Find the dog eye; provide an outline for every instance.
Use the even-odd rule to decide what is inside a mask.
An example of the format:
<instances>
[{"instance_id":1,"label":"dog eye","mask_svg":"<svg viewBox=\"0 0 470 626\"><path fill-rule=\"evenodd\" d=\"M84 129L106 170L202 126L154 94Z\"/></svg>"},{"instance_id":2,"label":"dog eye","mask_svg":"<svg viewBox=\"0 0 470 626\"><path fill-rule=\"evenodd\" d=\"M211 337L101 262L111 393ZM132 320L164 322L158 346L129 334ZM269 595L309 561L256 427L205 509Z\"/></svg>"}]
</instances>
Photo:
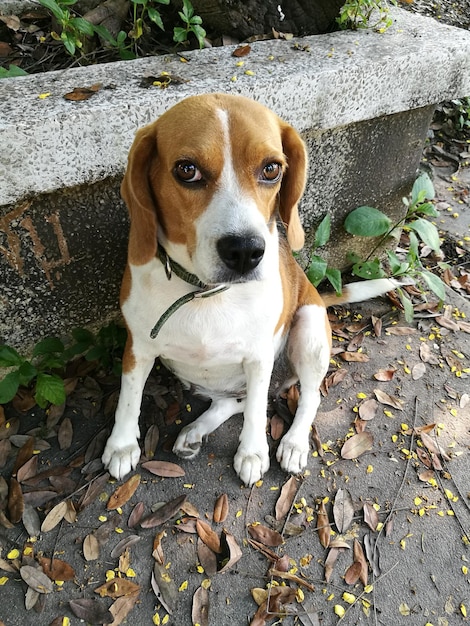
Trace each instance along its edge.
<instances>
[{"instance_id":1,"label":"dog eye","mask_svg":"<svg viewBox=\"0 0 470 626\"><path fill-rule=\"evenodd\" d=\"M190 161L182 161L177 163L174 170L175 174L182 182L191 183L198 182L202 180L202 175L200 171L195 164Z\"/></svg>"},{"instance_id":2,"label":"dog eye","mask_svg":"<svg viewBox=\"0 0 470 626\"><path fill-rule=\"evenodd\" d=\"M281 178L282 174L282 167L280 163L272 162L265 165L261 173L260 179L263 182L275 183Z\"/></svg>"}]
</instances>

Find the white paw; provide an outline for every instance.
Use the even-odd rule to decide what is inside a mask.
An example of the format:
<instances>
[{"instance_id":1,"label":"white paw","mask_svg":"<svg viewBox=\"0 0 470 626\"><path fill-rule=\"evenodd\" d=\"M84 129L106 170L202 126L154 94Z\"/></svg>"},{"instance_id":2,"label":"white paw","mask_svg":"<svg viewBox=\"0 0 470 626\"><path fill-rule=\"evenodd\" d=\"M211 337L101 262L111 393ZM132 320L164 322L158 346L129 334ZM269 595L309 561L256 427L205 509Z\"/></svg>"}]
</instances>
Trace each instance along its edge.
<instances>
[{"instance_id":1,"label":"white paw","mask_svg":"<svg viewBox=\"0 0 470 626\"><path fill-rule=\"evenodd\" d=\"M307 465L308 456L310 448L309 447L308 438L303 438L301 439L291 435L289 435L289 431L282 439L279 445L277 452L276 457L283 470L294 475L302 472Z\"/></svg>"},{"instance_id":2,"label":"white paw","mask_svg":"<svg viewBox=\"0 0 470 626\"><path fill-rule=\"evenodd\" d=\"M269 468L269 449L267 445L261 449L252 449L247 446L240 445L234 458L234 468L236 472L245 485L250 487L259 480Z\"/></svg>"},{"instance_id":3,"label":"white paw","mask_svg":"<svg viewBox=\"0 0 470 626\"><path fill-rule=\"evenodd\" d=\"M173 452L181 458L190 459L194 458L199 452L202 445L203 435L199 430L196 422L195 422L186 426L181 430L173 447Z\"/></svg>"},{"instance_id":4,"label":"white paw","mask_svg":"<svg viewBox=\"0 0 470 626\"><path fill-rule=\"evenodd\" d=\"M137 439L127 443L124 447L111 435L107 442L102 458L103 463L113 477L117 479L122 479L136 467L139 461L141 452Z\"/></svg>"}]
</instances>

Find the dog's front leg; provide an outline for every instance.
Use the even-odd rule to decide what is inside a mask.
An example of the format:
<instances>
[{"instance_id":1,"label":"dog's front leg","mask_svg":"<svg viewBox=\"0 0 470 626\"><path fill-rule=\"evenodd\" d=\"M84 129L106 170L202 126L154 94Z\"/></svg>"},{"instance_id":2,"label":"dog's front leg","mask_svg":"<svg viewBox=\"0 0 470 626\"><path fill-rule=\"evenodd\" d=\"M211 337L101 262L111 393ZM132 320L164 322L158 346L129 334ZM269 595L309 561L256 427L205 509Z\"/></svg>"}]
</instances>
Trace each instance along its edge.
<instances>
[{"instance_id":1,"label":"dog's front leg","mask_svg":"<svg viewBox=\"0 0 470 626\"><path fill-rule=\"evenodd\" d=\"M247 382L247 394L245 406L243 426L240 436L240 442L234 460L234 467L241 480L249 487L260 479L269 467L269 449L266 436L267 402L269 386L273 367L274 358L272 356L259 361L248 361L243 364Z\"/></svg>"},{"instance_id":2,"label":"dog's front leg","mask_svg":"<svg viewBox=\"0 0 470 626\"><path fill-rule=\"evenodd\" d=\"M121 383L121 390L115 417L115 423L111 434L107 442L102 458L103 463L113 477L121 479L135 468L140 458L140 447L138 442L139 434L139 419L143 389L154 362L153 358L144 357L136 358L126 346L123 362L123 373ZM126 362L132 363L132 367L126 370Z\"/></svg>"}]
</instances>

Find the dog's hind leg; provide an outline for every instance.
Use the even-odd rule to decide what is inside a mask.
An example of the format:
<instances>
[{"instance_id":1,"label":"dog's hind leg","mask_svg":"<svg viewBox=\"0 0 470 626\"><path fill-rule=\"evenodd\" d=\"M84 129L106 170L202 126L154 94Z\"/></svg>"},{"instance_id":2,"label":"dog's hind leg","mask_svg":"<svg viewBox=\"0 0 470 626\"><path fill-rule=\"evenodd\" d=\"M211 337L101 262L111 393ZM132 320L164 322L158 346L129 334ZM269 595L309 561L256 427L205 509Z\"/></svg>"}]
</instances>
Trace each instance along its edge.
<instances>
[{"instance_id":1,"label":"dog's hind leg","mask_svg":"<svg viewBox=\"0 0 470 626\"><path fill-rule=\"evenodd\" d=\"M294 474L301 472L306 466L310 448L309 443L310 427L316 415L320 400L320 385L328 370L331 350L330 337L330 330L325 308L321 306L312 304L303 306L297 310L288 338L287 354L292 367L300 382L300 394L297 410L292 425L281 441L277 451L277 459L285 471Z\"/></svg>"},{"instance_id":2,"label":"dog's hind leg","mask_svg":"<svg viewBox=\"0 0 470 626\"><path fill-rule=\"evenodd\" d=\"M245 399L229 398L216 398L206 411L192 423L186 426L181 430L173 447L173 452L183 458L191 459L197 455L201 447L204 436L205 437L214 431L234 414L243 412L245 404Z\"/></svg>"}]
</instances>

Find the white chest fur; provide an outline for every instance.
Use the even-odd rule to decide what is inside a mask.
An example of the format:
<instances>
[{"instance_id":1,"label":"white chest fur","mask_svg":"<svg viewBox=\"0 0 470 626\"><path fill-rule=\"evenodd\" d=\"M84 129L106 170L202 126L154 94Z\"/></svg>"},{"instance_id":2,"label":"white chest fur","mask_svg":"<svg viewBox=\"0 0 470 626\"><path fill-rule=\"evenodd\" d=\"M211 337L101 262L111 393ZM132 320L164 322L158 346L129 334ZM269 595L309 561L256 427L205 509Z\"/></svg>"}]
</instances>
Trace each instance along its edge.
<instances>
[{"instance_id":1,"label":"white chest fur","mask_svg":"<svg viewBox=\"0 0 470 626\"><path fill-rule=\"evenodd\" d=\"M278 273L274 272L262 280L231 285L227 291L205 298L199 298L183 305L168 318L155 339L150 339L150 333L159 317L179 298L193 288L175 276L168 280L162 266L156 259L148 264L138 267L131 267L132 283L130 295L122 308L132 335L134 350L148 358L160 357L167 366L181 379L211 392L238 392L245 388L244 364L262 359L272 360L279 350L282 342L281 332L274 334L277 323L282 310L282 289Z\"/></svg>"}]
</instances>

